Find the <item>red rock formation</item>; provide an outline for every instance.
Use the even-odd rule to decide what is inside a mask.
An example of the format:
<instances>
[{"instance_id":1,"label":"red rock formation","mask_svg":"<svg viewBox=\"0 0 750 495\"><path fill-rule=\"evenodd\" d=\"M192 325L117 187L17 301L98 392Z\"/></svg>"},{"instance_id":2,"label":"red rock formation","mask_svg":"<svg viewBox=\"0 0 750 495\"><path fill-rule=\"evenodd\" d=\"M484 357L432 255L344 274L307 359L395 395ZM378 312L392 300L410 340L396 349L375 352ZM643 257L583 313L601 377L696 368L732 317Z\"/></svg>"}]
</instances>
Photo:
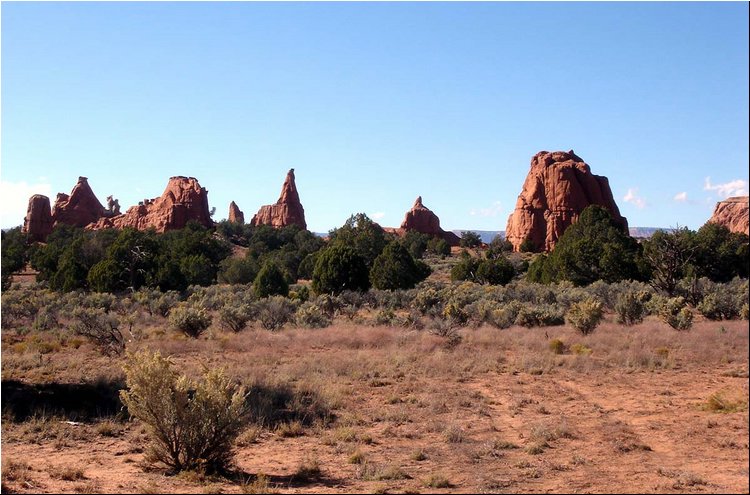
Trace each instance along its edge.
<instances>
[{"instance_id":1,"label":"red rock formation","mask_svg":"<svg viewBox=\"0 0 750 495\"><path fill-rule=\"evenodd\" d=\"M750 197L746 196L730 197L725 200L718 202L712 216L707 222L715 223L726 226L732 232L744 233L750 236L749 206L750 204Z\"/></svg>"},{"instance_id":2,"label":"red rock formation","mask_svg":"<svg viewBox=\"0 0 750 495\"><path fill-rule=\"evenodd\" d=\"M229 212L228 221L236 223L244 224L244 213L242 212L234 201L231 201L229 208Z\"/></svg>"},{"instance_id":3,"label":"red rock formation","mask_svg":"<svg viewBox=\"0 0 750 495\"><path fill-rule=\"evenodd\" d=\"M411 210L406 213L404 220L401 225L400 230L406 231L413 230L425 234L442 238L452 246L457 246L460 241L459 237L452 232L445 231L441 228L439 219L436 214L423 205L421 195L416 200Z\"/></svg>"},{"instance_id":4,"label":"red rock formation","mask_svg":"<svg viewBox=\"0 0 750 495\"><path fill-rule=\"evenodd\" d=\"M53 221L51 213L50 201L47 196L37 194L30 197L22 232L28 234L31 240L44 242L53 229Z\"/></svg>"},{"instance_id":5,"label":"red rock formation","mask_svg":"<svg viewBox=\"0 0 750 495\"><path fill-rule=\"evenodd\" d=\"M304 215L304 210L300 201L295 182L294 169L291 169L288 173L284 182L279 200L273 205L262 206L256 215L251 219L251 226L264 225L270 225L277 228L284 227L288 225L295 224L299 226L303 229L307 228Z\"/></svg>"},{"instance_id":6,"label":"red rock formation","mask_svg":"<svg viewBox=\"0 0 750 495\"><path fill-rule=\"evenodd\" d=\"M189 221L194 220L207 227L214 225L210 217L206 188L201 187L197 179L190 177L178 176L170 178L167 186L161 197L143 201L139 205L131 207L123 214L111 217L103 218L96 223L87 227L91 229L132 227L141 231L153 227L158 233L183 228Z\"/></svg>"},{"instance_id":7,"label":"red rock formation","mask_svg":"<svg viewBox=\"0 0 750 495\"><path fill-rule=\"evenodd\" d=\"M585 208L593 204L599 205L607 209L616 221L628 232L627 219L621 216L612 194L607 178L592 174L588 165L572 151L566 152L539 152L531 159L531 167L517 201L515 210L509 217L506 230L506 238L512 243L514 251L519 251L522 243L528 239L532 242L535 251L550 251L566 228L577 221L579 215Z\"/></svg>"},{"instance_id":8,"label":"red rock formation","mask_svg":"<svg viewBox=\"0 0 750 495\"><path fill-rule=\"evenodd\" d=\"M96 197L88 183L86 177L79 177L78 182L69 195L62 193L58 193L54 207L51 214L53 219L54 225L63 224L84 227L89 224L97 221L105 215L105 209Z\"/></svg>"}]
</instances>

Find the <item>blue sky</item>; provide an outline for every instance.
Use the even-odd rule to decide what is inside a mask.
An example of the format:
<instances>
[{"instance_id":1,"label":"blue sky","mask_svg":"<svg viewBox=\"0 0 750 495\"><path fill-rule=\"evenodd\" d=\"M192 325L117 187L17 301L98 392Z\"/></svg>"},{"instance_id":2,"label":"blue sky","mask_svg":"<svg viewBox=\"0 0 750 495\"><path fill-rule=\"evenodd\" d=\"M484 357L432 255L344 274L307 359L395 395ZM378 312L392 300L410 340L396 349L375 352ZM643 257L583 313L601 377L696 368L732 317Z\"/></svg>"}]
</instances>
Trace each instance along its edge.
<instances>
[{"instance_id":1,"label":"blue sky","mask_svg":"<svg viewBox=\"0 0 750 495\"><path fill-rule=\"evenodd\" d=\"M718 199L748 192L748 3L56 3L2 3L2 127L0 216L3 228L21 224L30 194L70 192L79 175L86 176L101 201L112 193L124 208L161 194L170 175L196 176L206 189L217 220L227 217L229 201L236 201L249 220L261 205L276 202L286 171L293 167L310 230L322 232L341 225L351 213L365 212L385 226L398 226L418 194L448 229L504 230L535 152L574 149L596 174L608 176L617 203L631 226L700 227L709 217Z\"/></svg>"}]
</instances>

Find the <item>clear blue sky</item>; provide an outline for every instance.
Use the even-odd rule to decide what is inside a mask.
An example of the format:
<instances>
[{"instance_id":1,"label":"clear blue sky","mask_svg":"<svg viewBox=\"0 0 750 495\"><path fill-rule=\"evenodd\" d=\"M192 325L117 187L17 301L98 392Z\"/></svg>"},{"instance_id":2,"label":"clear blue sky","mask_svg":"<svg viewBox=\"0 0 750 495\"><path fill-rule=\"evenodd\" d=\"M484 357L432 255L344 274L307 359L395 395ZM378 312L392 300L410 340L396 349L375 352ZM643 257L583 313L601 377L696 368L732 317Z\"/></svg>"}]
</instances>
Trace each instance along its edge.
<instances>
[{"instance_id":1,"label":"clear blue sky","mask_svg":"<svg viewBox=\"0 0 750 495\"><path fill-rule=\"evenodd\" d=\"M342 224L351 213L365 212L385 226L398 226L418 194L440 218L444 229L504 230L528 170L531 156L541 150L575 150L597 174L608 176L616 200L631 226L701 226L710 216L716 201L727 195L748 194L748 3L6 3L2 3L2 228L21 224L30 192L70 192L79 175L86 176L101 201L113 193L124 208L161 194L170 175L196 176L208 190L216 221L227 217L229 201L235 200L249 220L261 205L276 202L286 171L293 166L310 230L323 232Z\"/></svg>"}]
</instances>

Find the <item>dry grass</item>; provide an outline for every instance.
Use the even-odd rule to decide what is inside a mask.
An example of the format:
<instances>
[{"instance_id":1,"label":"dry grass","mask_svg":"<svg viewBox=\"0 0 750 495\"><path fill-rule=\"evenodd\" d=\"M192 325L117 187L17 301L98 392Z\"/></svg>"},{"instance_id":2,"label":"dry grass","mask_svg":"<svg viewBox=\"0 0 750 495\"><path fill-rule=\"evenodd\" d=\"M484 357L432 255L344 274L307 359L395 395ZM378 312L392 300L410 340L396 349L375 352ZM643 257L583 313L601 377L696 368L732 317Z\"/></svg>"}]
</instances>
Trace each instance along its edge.
<instances>
[{"instance_id":1,"label":"dry grass","mask_svg":"<svg viewBox=\"0 0 750 495\"><path fill-rule=\"evenodd\" d=\"M724 333L713 322L697 321L689 332L678 332L651 318L630 328L605 322L587 337L565 326L550 330L513 327L501 330L487 326L460 329L461 343L448 349L442 337L414 329L365 326L339 318L331 327L313 330L287 328L275 333L253 328L237 333L213 329L202 339L185 339L172 332L158 332L159 317L146 320L143 340L130 344L132 349L148 347L171 355L177 369L197 377L203 366L227 368L228 375L253 389L257 415L237 443L244 473L266 472L273 475L252 477L245 482L213 484L205 489L250 493L270 493L290 487L297 491L335 491L335 485L350 491L427 491L454 487L490 491L555 490L554 480L575 481L585 477L591 485L573 487L580 491L603 491L627 480L613 475L597 460L610 455L618 461L654 455L672 427L671 414L689 402L686 418L702 427L701 443L727 455L746 456L741 420L747 409L747 387L739 384L747 375L748 329L746 321L722 322ZM70 418L47 414L16 423L12 418L3 418L3 460L17 447L53 446L64 452L90 449L92 444L116 444L122 453L111 462L130 460L128 473L140 466L145 440L136 423L120 423L112 416L96 418L86 425L74 426L61 422ZM29 383L94 381L118 376L122 358L104 359L86 343L78 348L64 344L57 352L6 352L10 346L25 342L26 336L9 337L3 330L3 378ZM134 475L128 489L151 493L203 490L175 477L163 478L165 486ZM687 487L716 486L711 473L694 472L697 477L656 475L656 464L647 471L655 478L637 488L652 490L659 480ZM692 373L705 375L724 384L686 398L684 384ZM620 384L660 383L653 395L621 388L633 403L605 403L620 392L609 389ZM67 490L92 490L94 478L103 492L116 487L84 466L87 482L69 483ZM646 436L643 424L663 428L661 440ZM550 336L564 342L563 354L550 349ZM666 463L663 469L675 471L678 466ZM687 439L672 435L677 446ZM728 370L710 377L710 369ZM635 417L640 420L636 427L628 421ZM695 453L710 459L710 451ZM641 409L653 416L640 418Z\"/></svg>"}]
</instances>

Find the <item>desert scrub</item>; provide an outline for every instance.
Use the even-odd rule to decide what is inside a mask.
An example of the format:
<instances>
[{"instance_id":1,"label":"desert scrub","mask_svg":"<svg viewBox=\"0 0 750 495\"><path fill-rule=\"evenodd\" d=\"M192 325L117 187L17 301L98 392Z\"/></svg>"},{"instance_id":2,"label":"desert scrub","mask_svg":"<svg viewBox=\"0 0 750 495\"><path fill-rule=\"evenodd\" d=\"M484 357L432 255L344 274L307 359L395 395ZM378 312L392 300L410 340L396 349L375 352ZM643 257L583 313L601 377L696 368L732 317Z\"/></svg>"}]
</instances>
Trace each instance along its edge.
<instances>
[{"instance_id":1,"label":"desert scrub","mask_svg":"<svg viewBox=\"0 0 750 495\"><path fill-rule=\"evenodd\" d=\"M263 327L268 330L274 331L280 329L285 324L293 320L296 309L295 303L283 296L274 296L262 299L256 303L258 310L258 316Z\"/></svg>"},{"instance_id":2,"label":"desert scrub","mask_svg":"<svg viewBox=\"0 0 750 495\"><path fill-rule=\"evenodd\" d=\"M310 302L304 302L297 310L295 316L296 324L301 327L310 328L324 328L330 326L332 319L317 305Z\"/></svg>"},{"instance_id":3,"label":"desert scrub","mask_svg":"<svg viewBox=\"0 0 750 495\"><path fill-rule=\"evenodd\" d=\"M603 318L603 305L598 299L592 298L589 298L574 304L573 303L565 316L567 323L584 335L588 335L596 328Z\"/></svg>"},{"instance_id":4,"label":"desert scrub","mask_svg":"<svg viewBox=\"0 0 750 495\"><path fill-rule=\"evenodd\" d=\"M73 322L70 329L77 335L83 336L89 340L105 355L120 355L125 349L125 340L122 333L119 328L119 321L115 315L106 313L101 309L96 309L80 307L73 310Z\"/></svg>"},{"instance_id":5,"label":"desert scrub","mask_svg":"<svg viewBox=\"0 0 750 495\"><path fill-rule=\"evenodd\" d=\"M253 319L254 315L253 307L249 304L242 303L238 301L234 301L224 305L219 311L219 317L222 328L236 332L243 330L247 325L247 323Z\"/></svg>"},{"instance_id":6,"label":"desert scrub","mask_svg":"<svg viewBox=\"0 0 750 495\"><path fill-rule=\"evenodd\" d=\"M563 309L551 304L545 304L537 305L525 304L520 308L514 324L525 327L537 327L562 325L565 321Z\"/></svg>"},{"instance_id":7,"label":"desert scrub","mask_svg":"<svg viewBox=\"0 0 750 495\"><path fill-rule=\"evenodd\" d=\"M200 381L195 381L173 370L172 363L157 352L142 351L136 354L129 354L124 367L127 389L120 392L120 397L131 415L145 423L151 442L148 459L163 463L175 471L192 470L219 472L226 470L233 458L233 444L245 425L248 414L245 389L232 383L221 370L207 370Z\"/></svg>"},{"instance_id":8,"label":"desert scrub","mask_svg":"<svg viewBox=\"0 0 750 495\"><path fill-rule=\"evenodd\" d=\"M705 317L712 320L729 320L737 318L740 314L741 308L738 303L740 302L732 293L722 288L719 288L706 294L697 306L697 310Z\"/></svg>"},{"instance_id":9,"label":"desert scrub","mask_svg":"<svg viewBox=\"0 0 750 495\"><path fill-rule=\"evenodd\" d=\"M559 339L555 338L557 339L552 339L549 343L549 349L555 354L564 354L566 347L563 341Z\"/></svg>"},{"instance_id":10,"label":"desert scrub","mask_svg":"<svg viewBox=\"0 0 750 495\"><path fill-rule=\"evenodd\" d=\"M616 321L629 326L643 322L646 311L644 303L647 293L640 291L626 291L617 296L617 301L615 305Z\"/></svg>"},{"instance_id":11,"label":"desert scrub","mask_svg":"<svg viewBox=\"0 0 750 495\"><path fill-rule=\"evenodd\" d=\"M170 311L168 320L171 326L181 331L187 336L195 338L199 337L211 324L212 318L205 309L196 307L185 303L181 303L175 307Z\"/></svg>"},{"instance_id":12,"label":"desert scrub","mask_svg":"<svg viewBox=\"0 0 750 495\"><path fill-rule=\"evenodd\" d=\"M677 330L686 330L691 329L693 317L692 313L686 305L683 297L676 297L674 298L662 299L658 311L660 319L671 327Z\"/></svg>"}]
</instances>

